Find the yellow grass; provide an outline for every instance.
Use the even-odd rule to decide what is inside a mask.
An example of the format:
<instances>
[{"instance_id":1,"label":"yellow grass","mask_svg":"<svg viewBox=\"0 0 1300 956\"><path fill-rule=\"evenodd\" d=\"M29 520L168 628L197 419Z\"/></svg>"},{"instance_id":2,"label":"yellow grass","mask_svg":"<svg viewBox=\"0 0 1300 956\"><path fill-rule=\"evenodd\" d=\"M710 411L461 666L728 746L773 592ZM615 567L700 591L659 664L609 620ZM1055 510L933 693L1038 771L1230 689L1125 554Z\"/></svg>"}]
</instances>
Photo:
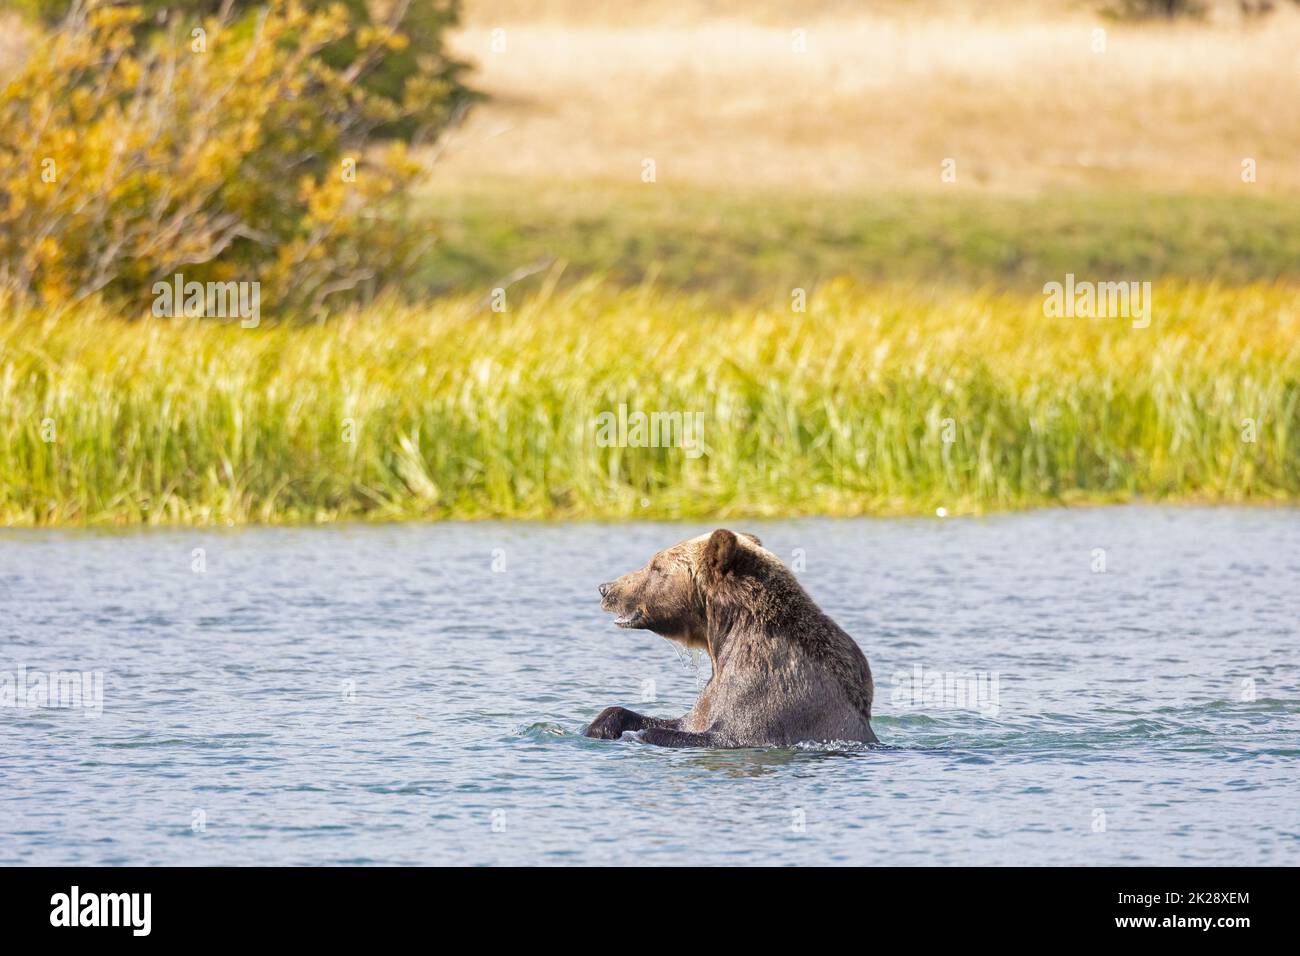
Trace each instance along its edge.
<instances>
[{"instance_id":1,"label":"yellow grass","mask_svg":"<svg viewBox=\"0 0 1300 956\"><path fill-rule=\"evenodd\" d=\"M0 523L230 523L348 518L719 516L825 513L972 511L1057 502L1121 500L1135 496L1242 501L1293 499L1300 491L1300 314L1293 289L1263 285L1235 289L1171 282L1154 285L1150 328L1134 328L1130 320L1048 317L1041 296L962 294L934 297L903 287L826 286L799 313L788 298L756 311L636 290L613 294L593 284L532 296L494 314L466 298L426 307L376 308L333 324L247 328L205 320L121 322L94 311L60 322L26 314L0 325ZM699 416L698 430L660 432L659 442L601 442L600 415L633 413Z\"/></svg>"}]
</instances>

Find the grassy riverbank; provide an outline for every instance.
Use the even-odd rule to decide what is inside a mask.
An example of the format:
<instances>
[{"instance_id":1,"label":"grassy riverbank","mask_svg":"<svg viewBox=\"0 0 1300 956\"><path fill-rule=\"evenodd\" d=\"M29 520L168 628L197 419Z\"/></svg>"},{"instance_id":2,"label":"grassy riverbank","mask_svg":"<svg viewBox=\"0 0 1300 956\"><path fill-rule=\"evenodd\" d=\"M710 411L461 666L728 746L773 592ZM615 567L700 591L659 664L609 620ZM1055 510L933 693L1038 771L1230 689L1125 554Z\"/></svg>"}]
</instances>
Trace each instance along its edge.
<instances>
[{"instance_id":1,"label":"grassy riverbank","mask_svg":"<svg viewBox=\"0 0 1300 956\"><path fill-rule=\"evenodd\" d=\"M56 315L0 306L0 525L213 524L407 518L701 516L959 512L1142 497L1232 501L1300 501L1300 165L1300 119L1282 75L1300 38L1300 12L1283 7L1262 22L1226 18L1114 21L1064 0L1027 0L994 8L957 0L876 4L679 0L634 11L567 0L474 0L452 41L485 96L451 134L417 151L431 175L403 207L430 248L393 280L402 297L319 325L121 318L120 304L77 302ZM1083 282L1154 282L1153 321L1047 317L1041 288L1070 274ZM704 456L680 447L604 447L598 416L620 410L701 416ZM30 43L9 17L0 76L20 65ZM228 273L265 283L264 316L304 317L273 298L269 276L256 269ZM493 289L504 287L507 312L492 312ZM118 301L141 301L138 275Z\"/></svg>"},{"instance_id":2,"label":"grassy riverbank","mask_svg":"<svg viewBox=\"0 0 1300 956\"><path fill-rule=\"evenodd\" d=\"M425 517L592 517L963 511L1134 497L1263 501L1300 496L1300 308L1293 288L1263 284L1233 288L1173 281L1155 284L1151 327L1140 330L1124 319L1045 318L1041 294L922 292L916 287L831 283L813 292L802 314L784 296L764 308L716 306L710 299L584 283L535 293L494 314L472 295L423 306L378 308L326 325L242 327L206 321L152 320L128 323L91 310L57 320L27 315L0 320L0 520L6 524L229 523ZM626 411L699 413L707 454L694 458L681 447L601 447L597 416Z\"/></svg>"}]
</instances>

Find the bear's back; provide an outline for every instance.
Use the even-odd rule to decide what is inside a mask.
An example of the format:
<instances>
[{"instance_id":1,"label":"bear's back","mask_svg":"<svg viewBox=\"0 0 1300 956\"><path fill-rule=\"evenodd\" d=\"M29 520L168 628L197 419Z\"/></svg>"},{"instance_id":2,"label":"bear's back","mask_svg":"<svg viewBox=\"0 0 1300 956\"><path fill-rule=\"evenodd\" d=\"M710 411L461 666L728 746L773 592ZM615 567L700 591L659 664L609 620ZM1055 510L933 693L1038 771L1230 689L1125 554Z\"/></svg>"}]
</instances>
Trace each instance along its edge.
<instances>
[{"instance_id":1,"label":"bear's back","mask_svg":"<svg viewBox=\"0 0 1300 956\"><path fill-rule=\"evenodd\" d=\"M865 657L852 638L817 609L815 614L801 614L797 633L759 629L733 635L719 674L701 698L709 713L698 714L701 723L708 719L736 746L790 745L806 741L876 741L869 722L873 680Z\"/></svg>"}]
</instances>

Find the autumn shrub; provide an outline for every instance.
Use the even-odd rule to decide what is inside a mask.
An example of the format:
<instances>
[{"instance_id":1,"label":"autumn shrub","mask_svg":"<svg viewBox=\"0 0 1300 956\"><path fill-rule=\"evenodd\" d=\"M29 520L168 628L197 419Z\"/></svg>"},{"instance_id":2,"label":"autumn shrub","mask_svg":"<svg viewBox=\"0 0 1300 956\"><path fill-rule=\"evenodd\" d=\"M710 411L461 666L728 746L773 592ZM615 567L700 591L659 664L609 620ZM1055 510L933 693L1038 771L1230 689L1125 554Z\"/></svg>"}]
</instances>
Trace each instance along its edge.
<instances>
[{"instance_id":1,"label":"autumn shrub","mask_svg":"<svg viewBox=\"0 0 1300 956\"><path fill-rule=\"evenodd\" d=\"M313 14L340 8L347 22L347 32L321 51L321 57L332 69L356 72L356 81L367 92L373 120L380 121L380 133L411 141L435 134L474 100L463 78L468 65L454 58L446 48L445 35L459 20L460 0L299 0L302 9ZM142 15L134 31L143 38L176 26L187 34L207 19L218 17L234 22L256 20L266 0L134 0ZM52 27L78 9L77 0L21 0L28 12ZM398 41L379 46L369 42L376 31L393 31Z\"/></svg>"},{"instance_id":2,"label":"autumn shrub","mask_svg":"<svg viewBox=\"0 0 1300 956\"><path fill-rule=\"evenodd\" d=\"M181 272L188 282L259 281L263 308L316 315L338 303L364 298L407 272L428 241L406 221L406 191L421 169L408 155L402 125L442 128L460 100L457 85L437 63L426 61L396 85L370 82L399 72L412 40L402 29L410 7L399 0L359 28L350 4L273 0L264 6L196 3L171 5L78 4L42 37L0 97L0 286L11 299L61 307L95 295L140 306L148 304L154 284Z\"/></svg>"}]
</instances>

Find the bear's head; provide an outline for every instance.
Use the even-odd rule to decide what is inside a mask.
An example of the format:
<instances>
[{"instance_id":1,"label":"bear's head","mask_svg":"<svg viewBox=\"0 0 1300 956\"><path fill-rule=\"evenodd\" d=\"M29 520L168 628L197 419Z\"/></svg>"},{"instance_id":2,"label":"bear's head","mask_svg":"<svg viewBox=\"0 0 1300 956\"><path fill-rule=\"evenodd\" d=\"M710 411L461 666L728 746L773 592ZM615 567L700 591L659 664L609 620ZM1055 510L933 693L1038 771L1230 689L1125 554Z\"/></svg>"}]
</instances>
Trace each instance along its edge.
<instances>
[{"instance_id":1,"label":"bear's head","mask_svg":"<svg viewBox=\"0 0 1300 956\"><path fill-rule=\"evenodd\" d=\"M646 629L689 646L707 648L708 597L727 576L777 559L766 552L755 535L719 529L711 533L685 540L655 555L645 566L599 586L603 609L616 614L615 625L626 628Z\"/></svg>"}]
</instances>

